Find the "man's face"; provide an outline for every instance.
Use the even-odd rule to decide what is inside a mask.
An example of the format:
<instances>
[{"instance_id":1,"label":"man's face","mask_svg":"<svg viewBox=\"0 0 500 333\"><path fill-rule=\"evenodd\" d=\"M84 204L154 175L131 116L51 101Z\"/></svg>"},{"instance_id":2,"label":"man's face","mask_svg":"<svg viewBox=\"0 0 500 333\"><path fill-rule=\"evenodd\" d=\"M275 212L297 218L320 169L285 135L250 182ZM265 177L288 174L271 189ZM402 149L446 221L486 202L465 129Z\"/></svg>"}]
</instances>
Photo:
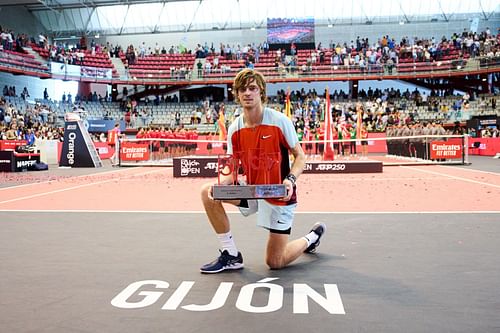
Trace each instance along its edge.
<instances>
[{"instance_id":1,"label":"man's face","mask_svg":"<svg viewBox=\"0 0 500 333\"><path fill-rule=\"evenodd\" d=\"M255 80L251 80L246 86L239 89L238 90L238 97L242 106L248 108L254 107L260 104L261 102L260 89L256 83L255 84Z\"/></svg>"}]
</instances>

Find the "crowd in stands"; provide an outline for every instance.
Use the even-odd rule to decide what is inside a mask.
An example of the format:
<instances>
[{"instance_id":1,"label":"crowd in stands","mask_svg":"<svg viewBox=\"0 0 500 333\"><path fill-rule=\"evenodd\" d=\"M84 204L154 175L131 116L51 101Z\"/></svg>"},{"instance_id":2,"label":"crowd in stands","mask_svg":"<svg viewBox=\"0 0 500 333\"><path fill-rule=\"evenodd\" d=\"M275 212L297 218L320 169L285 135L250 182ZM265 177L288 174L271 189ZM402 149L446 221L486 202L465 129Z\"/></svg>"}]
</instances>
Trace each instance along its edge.
<instances>
[{"instance_id":1,"label":"crowd in stands","mask_svg":"<svg viewBox=\"0 0 500 333\"><path fill-rule=\"evenodd\" d=\"M287 70L291 72L298 70L309 73L314 67L327 65L334 66L354 67L363 71L369 71L373 68L379 69L383 66L390 73L400 64L409 63L429 63L450 60L461 60L471 57L500 57L500 35L493 35L488 27L483 32L476 33L465 30L460 34L455 32L451 37L442 36L439 40L435 38L415 38L404 37L399 42L387 35L372 43L366 38L357 37L355 41L336 43L332 42L326 47L319 43L315 50L297 50L293 42L289 50L281 49L271 51L267 42L257 44L239 45L220 44L218 50L211 46L198 44L195 50L196 58L206 58L203 68L198 67L198 71L208 74L214 71L224 73L232 68L226 64L235 64L240 67L254 68L259 62L263 55L267 55L271 52L274 59L273 66L279 71ZM401 69L406 69L401 65Z\"/></svg>"},{"instance_id":2,"label":"crowd in stands","mask_svg":"<svg viewBox=\"0 0 500 333\"><path fill-rule=\"evenodd\" d=\"M16 35L14 31L10 29L5 28L0 25L1 43L0 47L2 51L13 51L21 53L24 53L23 47L29 46L30 39L28 35L24 33L19 33Z\"/></svg>"},{"instance_id":3,"label":"crowd in stands","mask_svg":"<svg viewBox=\"0 0 500 333\"><path fill-rule=\"evenodd\" d=\"M124 51L121 46L108 43L102 45L92 40L89 47L91 55L106 55L106 57L121 57L126 67L135 66L141 59L186 54L194 54L196 59L204 59L204 63L198 60L170 66L171 78L189 78L192 71L196 70L199 77L212 73L225 73L245 67L251 68L260 66L273 67L279 72L291 72L298 71L306 73L323 66L350 68L355 68L361 71L379 71L383 69L390 73L397 69L401 71L415 70L415 68L405 68L406 63L440 63L447 60L461 61L470 57L500 57L499 35L493 35L487 27L484 31L477 33L465 30L461 33L455 33L449 37L443 36L439 39L431 38L405 37L398 41L386 35L373 42L366 38L359 37L349 42L336 43L332 40L327 47L319 43L314 50L298 50L293 42L289 49L271 50L267 42L246 44L221 44L215 48L213 43L209 46L207 42L197 45L193 51L181 45L167 47L158 45L148 46L143 42L138 46L128 45ZM88 44L83 36L79 43L72 47L67 43L56 43L50 45L45 41L39 45L49 51L49 60L74 64L83 64Z\"/></svg>"},{"instance_id":4,"label":"crowd in stands","mask_svg":"<svg viewBox=\"0 0 500 333\"><path fill-rule=\"evenodd\" d=\"M9 104L4 97L0 97L0 139L5 140L25 140L30 144L34 144L36 140L62 140L63 136L63 128L56 126L56 114L47 105L38 103L29 107L23 112L17 109L13 104Z\"/></svg>"},{"instance_id":5,"label":"crowd in stands","mask_svg":"<svg viewBox=\"0 0 500 333\"><path fill-rule=\"evenodd\" d=\"M382 36L374 41L358 36L355 40L339 42L330 41L328 45L318 44L316 48L309 50L300 50L293 42L288 49L271 50L270 45L265 41L261 43L239 44L220 43L217 47L207 42L200 43L192 50L180 45L167 47L157 42L153 45L147 45L143 41L139 46L129 45L124 49L120 46L111 43L101 44L92 39L89 42L85 36L75 43L57 41L50 43L46 35L40 34L37 42L25 34L16 35L13 31L0 27L2 39L1 47L5 50L16 50L25 54L23 47L30 46L50 61L101 68L113 69L113 77L119 75L111 61L111 57L121 57L125 66L136 71L161 70L171 73L158 77L164 79L190 79L194 70L200 77L215 73L232 75L237 70L246 67L274 68L274 72L264 73L268 75L282 74L298 72L304 75L321 73L322 69L341 71L347 69L359 72L387 73L434 69L434 67L413 65L433 64L442 69L455 69L463 65L468 58L483 57L500 57L500 34L493 35L489 27L480 32L465 31L440 38L423 38L407 36L397 40L389 35ZM193 57L179 58L177 62L173 61L165 62L166 57L184 54L194 55ZM138 66L142 59L148 59L147 66ZM159 68L166 64L169 68Z\"/></svg>"},{"instance_id":6,"label":"crowd in stands","mask_svg":"<svg viewBox=\"0 0 500 333\"><path fill-rule=\"evenodd\" d=\"M442 97L434 91L428 96L416 89L412 91L407 90L402 92L391 88L383 90L370 88L366 91L360 90L358 100L349 100L347 94L342 91L335 91L330 95L334 127L344 124L348 128L356 128L358 115L362 117L362 123L368 132L386 132L391 126L412 127L429 123L431 127L438 126L447 120L451 112L469 112L469 104L474 101L478 107L496 112L496 96L486 97L471 96L467 93L461 96L453 96L449 92ZM298 132L313 134L309 138L313 137L317 138L324 122L326 101L325 92L318 94L314 89L306 92L304 88L297 91L292 91L288 93L291 104L292 119ZM417 108L423 108L430 113L443 115L441 119L424 120L420 119ZM281 105L285 103L287 92L280 90L275 100ZM438 134L464 134L464 129L454 128ZM499 131L493 132L484 131L480 134L489 135L497 135ZM448 105L450 97L453 102L451 110Z\"/></svg>"}]
</instances>

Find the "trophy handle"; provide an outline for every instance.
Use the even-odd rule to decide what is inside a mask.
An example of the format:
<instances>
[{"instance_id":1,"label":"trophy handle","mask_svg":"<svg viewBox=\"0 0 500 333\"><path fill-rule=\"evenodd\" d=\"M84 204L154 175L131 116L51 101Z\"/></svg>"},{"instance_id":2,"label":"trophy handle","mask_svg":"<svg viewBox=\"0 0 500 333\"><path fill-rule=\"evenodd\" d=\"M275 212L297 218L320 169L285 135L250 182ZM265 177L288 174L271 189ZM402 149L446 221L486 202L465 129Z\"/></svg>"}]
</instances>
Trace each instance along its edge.
<instances>
[{"instance_id":1,"label":"trophy handle","mask_svg":"<svg viewBox=\"0 0 500 333\"><path fill-rule=\"evenodd\" d=\"M232 155L218 155L218 183L220 186L221 182L221 175L226 176L231 175L232 173L233 177L233 184L236 177L237 179L237 173L235 176L235 163L234 159Z\"/></svg>"}]
</instances>

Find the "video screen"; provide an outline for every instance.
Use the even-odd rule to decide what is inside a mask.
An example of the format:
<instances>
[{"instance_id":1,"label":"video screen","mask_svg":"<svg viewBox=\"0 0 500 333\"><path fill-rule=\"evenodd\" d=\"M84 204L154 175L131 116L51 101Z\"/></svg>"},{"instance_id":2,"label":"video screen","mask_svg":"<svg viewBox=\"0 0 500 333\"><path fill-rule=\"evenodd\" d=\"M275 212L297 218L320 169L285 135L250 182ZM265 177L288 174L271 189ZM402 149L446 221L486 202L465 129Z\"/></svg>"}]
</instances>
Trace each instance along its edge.
<instances>
[{"instance_id":1,"label":"video screen","mask_svg":"<svg viewBox=\"0 0 500 333\"><path fill-rule=\"evenodd\" d=\"M269 44L288 44L293 42L296 43L314 43L314 18L267 18L267 40Z\"/></svg>"}]
</instances>

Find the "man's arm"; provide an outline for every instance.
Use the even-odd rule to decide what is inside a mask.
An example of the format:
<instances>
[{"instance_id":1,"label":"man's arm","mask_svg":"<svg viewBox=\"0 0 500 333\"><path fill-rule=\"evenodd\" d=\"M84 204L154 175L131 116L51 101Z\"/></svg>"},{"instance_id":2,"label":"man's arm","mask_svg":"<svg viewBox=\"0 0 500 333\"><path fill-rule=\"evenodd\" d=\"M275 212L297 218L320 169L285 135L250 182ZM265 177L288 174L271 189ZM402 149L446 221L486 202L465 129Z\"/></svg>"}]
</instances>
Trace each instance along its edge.
<instances>
[{"instance_id":1,"label":"man's arm","mask_svg":"<svg viewBox=\"0 0 500 333\"><path fill-rule=\"evenodd\" d=\"M294 155L294 160L289 174L294 176L295 180L300 176L303 171L305 164L306 158L302 148L299 141L291 150L293 157ZM289 201L293 193L293 185L296 182L286 178L283 180L283 184L287 186L287 196L281 199L285 201Z\"/></svg>"},{"instance_id":2,"label":"man's arm","mask_svg":"<svg viewBox=\"0 0 500 333\"><path fill-rule=\"evenodd\" d=\"M296 146L291 149L292 154L294 157L294 161L291 168L290 173L294 175L297 179L301 174L305 166L306 159L305 154L300 143L301 142L297 142Z\"/></svg>"}]
</instances>

